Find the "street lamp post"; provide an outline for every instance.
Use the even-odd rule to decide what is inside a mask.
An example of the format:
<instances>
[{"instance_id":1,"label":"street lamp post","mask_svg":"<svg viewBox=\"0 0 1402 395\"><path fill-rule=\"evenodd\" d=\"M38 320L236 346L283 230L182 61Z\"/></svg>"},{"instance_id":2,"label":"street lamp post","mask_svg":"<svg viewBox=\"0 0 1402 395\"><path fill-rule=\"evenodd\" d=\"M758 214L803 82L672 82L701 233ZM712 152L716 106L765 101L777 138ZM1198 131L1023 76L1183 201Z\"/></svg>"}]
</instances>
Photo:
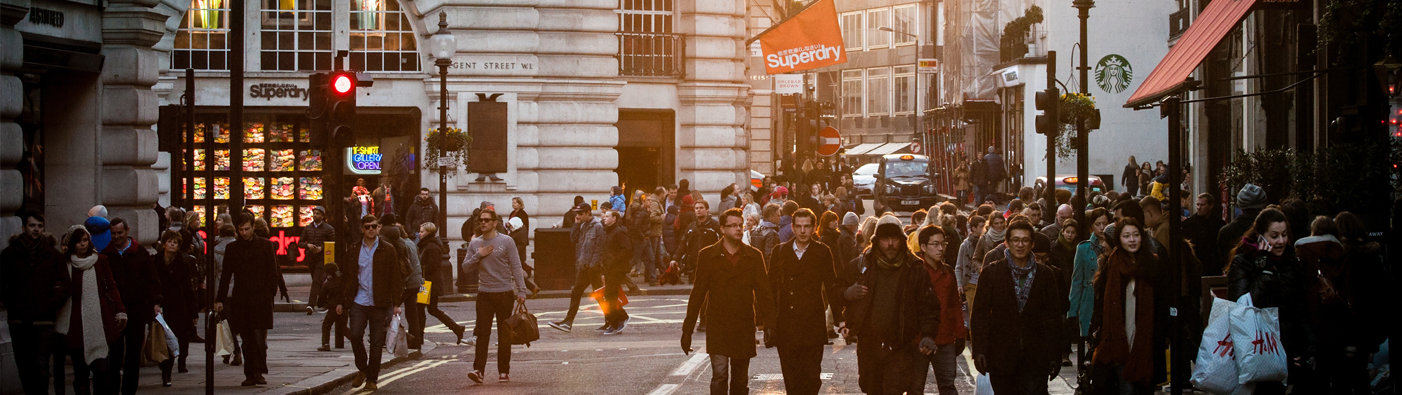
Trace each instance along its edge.
<instances>
[{"instance_id":1,"label":"street lamp post","mask_svg":"<svg viewBox=\"0 0 1402 395\"><path fill-rule=\"evenodd\" d=\"M438 225L439 236L441 240L446 240L446 171L447 167L442 159L446 156L446 149L448 126L447 112L448 106L447 78L448 68L451 64L451 58L456 52L456 38L449 32L446 20L446 12L442 12L439 19L437 32L432 35L431 39L435 61L435 65L439 67L440 91L440 116L438 153L439 193L439 212L436 221Z\"/></svg>"}]
</instances>

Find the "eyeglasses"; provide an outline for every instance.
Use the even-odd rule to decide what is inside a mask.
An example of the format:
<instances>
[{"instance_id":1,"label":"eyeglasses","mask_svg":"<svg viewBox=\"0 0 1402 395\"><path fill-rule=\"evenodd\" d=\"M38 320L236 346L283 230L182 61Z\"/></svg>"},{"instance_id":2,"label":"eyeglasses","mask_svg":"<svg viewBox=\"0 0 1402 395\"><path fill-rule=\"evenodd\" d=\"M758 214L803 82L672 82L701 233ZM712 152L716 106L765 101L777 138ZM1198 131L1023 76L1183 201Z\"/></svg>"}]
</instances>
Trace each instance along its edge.
<instances>
[{"instance_id":1,"label":"eyeglasses","mask_svg":"<svg viewBox=\"0 0 1402 395\"><path fill-rule=\"evenodd\" d=\"M722 227L727 228L741 227L744 225L742 224L728 224L726 225L722 225Z\"/></svg>"},{"instance_id":2,"label":"eyeglasses","mask_svg":"<svg viewBox=\"0 0 1402 395\"><path fill-rule=\"evenodd\" d=\"M1013 244L1024 245L1028 244L1032 242L1032 238L1010 238L1007 243Z\"/></svg>"},{"instance_id":3,"label":"eyeglasses","mask_svg":"<svg viewBox=\"0 0 1402 395\"><path fill-rule=\"evenodd\" d=\"M482 217L484 218L479 218L479 221L484 222L490 222L494 221L494 219L490 217Z\"/></svg>"},{"instance_id":4,"label":"eyeglasses","mask_svg":"<svg viewBox=\"0 0 1402 395\"><path fill-rule=\"evenodd\" d=\"M364 224L366 225L362 225L362 228L367 230L371 230L380 228L380 224Z\"/></svg>"},{"instance_id":5,"label":"eyeglasses","mask_svg":"<svg viewBox=\"0 0 1402 395\"><path fill-rule=\"evenodd\" d=\"M948 245L950 243L944 242L930 242L925 244L928 246L937 247L944 247Z\"/></svg>"}]
</instances>

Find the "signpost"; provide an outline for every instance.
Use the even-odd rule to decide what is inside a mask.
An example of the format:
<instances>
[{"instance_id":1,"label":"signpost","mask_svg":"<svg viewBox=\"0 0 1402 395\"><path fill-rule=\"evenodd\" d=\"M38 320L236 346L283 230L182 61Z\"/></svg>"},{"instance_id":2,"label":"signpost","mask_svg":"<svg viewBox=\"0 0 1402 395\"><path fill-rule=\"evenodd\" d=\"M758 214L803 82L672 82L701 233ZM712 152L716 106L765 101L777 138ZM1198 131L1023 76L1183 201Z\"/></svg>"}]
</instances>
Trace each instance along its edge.
<instances>
[{"instance_id":1,"label":"signpost","mask_svg":"<svg viewBox=\"0 0 1402 395\"><path fill-rule=\"evenodd\" d=\"M938 73L938 59L933 59L922 58L918 60L917 66L919 74L933 74Z\"/></svg>"},{"instance_id":2,"label":"signpost","mask_svg":"<svg viewBox=\"0 0 1402 395\"><path fill-rule=\"evenodd\" d=\"M917 142L912 142L909 147L909 150L914 154L921 154L922 148L922 147L921 143Z\"/></svg>"},{"instance_id":3,"label":"signpost","mask_svg":"<svg viewBox=\"0 0 1402 395\"><path fill-rule=\"evenodd\" d=\"M823 129L818 132L819 142L817 153L823 156L830 156L836 154L842 145L841 136L837 129L830 126Z\"/></svg>"}]
</instances>

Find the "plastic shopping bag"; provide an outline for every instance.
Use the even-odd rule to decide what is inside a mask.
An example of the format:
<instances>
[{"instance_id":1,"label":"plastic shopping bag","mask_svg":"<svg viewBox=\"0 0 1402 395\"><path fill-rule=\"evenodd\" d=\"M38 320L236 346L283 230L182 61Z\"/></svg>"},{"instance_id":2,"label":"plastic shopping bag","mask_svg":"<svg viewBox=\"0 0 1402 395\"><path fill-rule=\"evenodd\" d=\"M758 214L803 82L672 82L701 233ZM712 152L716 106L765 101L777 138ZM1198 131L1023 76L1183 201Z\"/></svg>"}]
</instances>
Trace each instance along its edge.
<instances>
[{"instance_id":1,"label":"plastic shopping bag","mask_svg":"<svg viewBox=\"0 0 1402 395\"><path fill-rule=\"evenodd\" d=\"M989 380L989 377L987 373L980 373L976 380L976 388L975 395L994 395L993 389Z\"/></svg>"},{"instance_id":2,"label":"plastic shopping bag","mask_svg":"<svg viewBox=\"0 0 1402 395\"><path fill-rule=\"evenodd\" d=\"M232 355L235 349L233 332L227 320L219 320L217 325L216 342L216 356L223 356Z\"/></svg>"},{"instance_id":3,"label":"plastic shopping bag","mask_svg":"<svg viewBox=\"0 0 1402 395\"><path fill-rule=\"evenodd\" d=\"M164 319L163 314L157 314L155 319L156 321L164 331L164 338L170 359L180 356L179 351L178 340L173 331ZM155 330L154 326L151 330Z\"/></svg>"},{"instance_id":4,"label":"plastic shopping bag","mask_svg":"<svg viewBox=\"0 0 1402 395\"><path fill-rule=\"evenodd\" d=\"M1258 308L1254 306L1249 293L1238 299L1236 307L1231 310L1230 319L1231 338L1233 339L1233 347L1237 362L1238 382L1242 384L1265 381L1284 381L1287 377L1287 363L1284 349L1280 342L1278 312L1276 308Z\"/></svg>"},{"instance_id":5,"label":"plastic shopping bag","mask_svg":"<svg viewBox=\"0 0 1402 395\"><path fill-rule=\"evenodd\" d=\"M1217 395L1227 395L1240 386L1234 354L1231 334L1230 313L1238 303L1219 298L1214 298L1208 323L1204 331L1196 362L1190 381L1195 387Z\"/></svg>"},{"instance_id":6,"label":"plastic shopping bag","mask_svg":"<svg viewBox=\"0 0 1402 395\"><path fill-rule=\"evenodd\" d=\"M407 338L408 334L408 325L407 321L404 317L403 313L393 315L387 332L385 348L390 351L396 357L404 358L408 356Z\"/></svg>"}]
</instances>

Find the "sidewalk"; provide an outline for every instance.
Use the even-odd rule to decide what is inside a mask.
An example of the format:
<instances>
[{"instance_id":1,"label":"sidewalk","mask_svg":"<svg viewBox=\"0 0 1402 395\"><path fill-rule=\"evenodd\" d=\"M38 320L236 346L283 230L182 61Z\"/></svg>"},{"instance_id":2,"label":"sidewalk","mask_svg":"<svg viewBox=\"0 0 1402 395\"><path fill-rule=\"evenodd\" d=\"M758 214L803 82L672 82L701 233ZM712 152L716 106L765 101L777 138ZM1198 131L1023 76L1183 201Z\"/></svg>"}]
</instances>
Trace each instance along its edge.
<instances>
[{"instance_id":1,"label":"sidewalk","mask_svg":"<svg viewBox=\"0 0 1402 395\"><path fill-rule=\"evenodd\" d=\"M325 352L314 351L320 338L311 338L304 334L275 333L269 334L268 356L269 374L264 376L269 384L251 387L239 386L245 378L241 366L231 366L222 363L222 357L214 357L214 391L223 394L259 394L280 395L324 393L350 381L357 372L349 343L346 348ZM140 392L191 393L204 393L206 380L204 344L191 344L191 356L187 361L189 373L173 373L173 387L161 388L160 368L154 366L141 367ZM401 362L417 359L436 348L436 343L426 341L421 351L411 350L407 358L395 358L387 350L382 361L382 372ZM71 391L72 372L69 367L67 388Z\"/></svg>"},{"instance_id":2,"label":"sidewalk","mask_svg":"<svg viewBox=\"0 0 1402 395\"><path fill-rule=\"evenodd\" d=\"M288 278L288 289L291 303L284 302L279 298L275 306L275 312L299 312L305 310L310 292L309 281L296 281L294 286L293 276L309 276L306 274L285 274L284 278ZM655 286L642 284L641 277L633 277L639 288L633 292L627 293L628 296L682 296L690 294L692 286L688 284ZM475 294L451 293L440 297L440 303L468 302L475 301ZM566 298L570 297L570 290L543 290L532 299L545 299Z\"/></svg>"}]
</instances>

